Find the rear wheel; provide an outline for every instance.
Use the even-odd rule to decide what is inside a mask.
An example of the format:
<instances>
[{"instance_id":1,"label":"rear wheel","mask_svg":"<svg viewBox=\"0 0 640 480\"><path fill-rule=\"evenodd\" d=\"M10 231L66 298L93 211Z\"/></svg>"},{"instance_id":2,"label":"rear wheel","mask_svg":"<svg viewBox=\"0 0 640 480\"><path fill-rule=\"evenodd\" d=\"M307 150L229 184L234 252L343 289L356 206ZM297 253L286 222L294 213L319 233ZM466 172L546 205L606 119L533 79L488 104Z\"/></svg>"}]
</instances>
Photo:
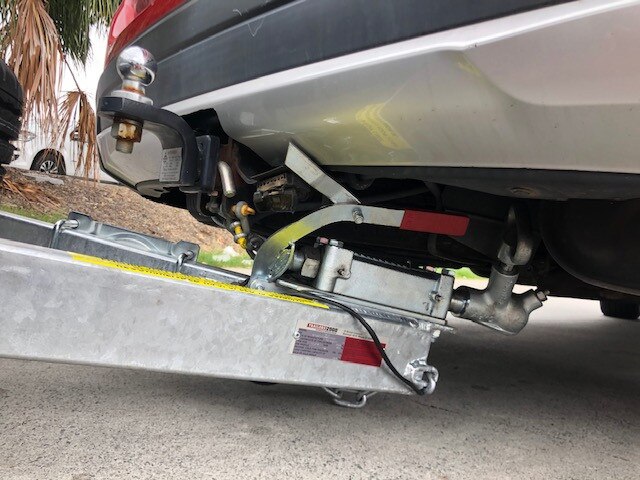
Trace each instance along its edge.
<instances>
[{"instance_id":1,"label":"rear wheel","mask_svg":"<svg viewBox=\"0 0 640 480\"><path fill-rule=\"evenodd\" d=\"M23 94L22 89L14 74L4 62L0 59L0 176L5 173L2 165L8 164L13 160L15 148L10 142L16 140L20 132L23 101Z\"/></svg>"},{"instance_id":2,"label":"rear wheel","mask_svg":"<svg viewBox=\"0 0 640 480\"><path fill-rule=\"evenodd\" d=\"M64 158L60 152L51 149L49 150L45 150L37 154L30 169L45 173L62 175L66 175L66 171Z\"/></svg>"},{"instance_id":3,"label":"rear wheel","mask_svg":"<svg viewBox=\"0 0 640 480\"><path fill-rule=\"evenodd\" d=\"M628 301L612 300L601 300L600 305L602 313L606 316L616 318L635 320L640 317L640 304Z\"/></svg>"}]
</instances>

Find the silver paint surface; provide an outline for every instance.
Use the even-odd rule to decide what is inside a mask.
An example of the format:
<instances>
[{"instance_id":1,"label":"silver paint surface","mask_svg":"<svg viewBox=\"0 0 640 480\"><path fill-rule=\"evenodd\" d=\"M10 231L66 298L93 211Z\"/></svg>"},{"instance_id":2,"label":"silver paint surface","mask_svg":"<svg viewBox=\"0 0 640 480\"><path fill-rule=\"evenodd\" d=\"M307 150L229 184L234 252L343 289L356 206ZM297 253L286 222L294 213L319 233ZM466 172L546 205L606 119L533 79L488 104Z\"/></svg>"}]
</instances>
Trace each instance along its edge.
<instances>
[{"instance_id":1,"label":"silver paint surface","mask_svg":"<svg viewBox=\"0 0 640 480\"><path fill-rule=\"evenodd\" d=\"M214 107L226 132L274 164L282 163L289 141L295 141L319 163L324 165L501 167L640 173L637 153L640 149L640 55L636 54L640 39L640 1L626 1L581 0L437 33L277 73L191 98L166 108L181 114Z\"/></svg>"}]
</instances>

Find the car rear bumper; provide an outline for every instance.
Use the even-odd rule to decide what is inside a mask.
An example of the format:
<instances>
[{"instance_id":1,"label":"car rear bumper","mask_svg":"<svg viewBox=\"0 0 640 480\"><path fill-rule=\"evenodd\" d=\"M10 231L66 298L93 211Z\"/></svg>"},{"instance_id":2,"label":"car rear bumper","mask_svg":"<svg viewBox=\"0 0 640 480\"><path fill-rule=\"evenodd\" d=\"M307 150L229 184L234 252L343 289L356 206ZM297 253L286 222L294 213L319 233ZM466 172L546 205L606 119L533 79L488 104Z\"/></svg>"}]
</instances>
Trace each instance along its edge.
<instances>
[{"instance_id":1,"label":"car rear bumper","mask_svg":"<svg viewBox=\"0 0 640 480\"><path fill-rule=\"evenodd\" d=\"M479 2L475 0L404 0L391 2L384 0L301 0L293 1L235 0L193 0L155 25L136 40L135 44L151 51L158 62L158 79L148 90L156 105L162 107L208 92L277 72L432 33L555 4L566 3L567 0L497 0ZM113 59L107 66L99 82L96 98L100 98L120 86Z\"/></svg>"},{"instance_id":2,"label":"car rear bumper","mask_svg":"<svg viewBox=\"0 0 640 480\"><path fill-rule=\"evenodd\" d=\"M640 1L586 0L582 2L506 1L383 1L343 0L276 2L263 5L247 0L235 10L236 2L191 2L140 37L135 43L150 50L159 59L158 79L147 91L157 106L182 115L208 109L215 110L225 132L274 166L281 164L289 141L294 141L319 163L335 169L347 167L377 169L372 175L389 179L386 169L413 168L417 169L452 168L479 171L534 169L546 172L633 174L635 186L640 170L635 154L640 148L640 111L637 97L640 69L629 61L640 38L636 25L640 18ZM574 194L548 192L514 179L491 193L522 194L543 198L563 198ZM98 98L120 86L112 64L100 80ZM433 178L432 172L410 171L405 178ZM599 194L590 187L580 194L588 197ZM108 120L100 119L100 131L109 126Z\"/></svg>"}]
</instances>

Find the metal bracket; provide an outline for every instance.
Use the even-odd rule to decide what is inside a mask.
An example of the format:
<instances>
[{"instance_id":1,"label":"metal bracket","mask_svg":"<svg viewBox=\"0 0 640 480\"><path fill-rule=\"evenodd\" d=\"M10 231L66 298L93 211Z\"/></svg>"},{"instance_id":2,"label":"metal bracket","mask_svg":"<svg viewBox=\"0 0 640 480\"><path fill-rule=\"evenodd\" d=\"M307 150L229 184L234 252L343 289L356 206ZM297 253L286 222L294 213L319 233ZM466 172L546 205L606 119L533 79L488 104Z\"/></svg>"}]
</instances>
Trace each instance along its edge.
<instances>
[{"instance_id":1,"label":"metal bracket","mask_svg":"<svg viewBox=\"0 0 640 480\"><path fill-rule=\"evenodd\" d=\"M285 161L285 165L311 186L328 198L335 204L360 204L360 201L352 194L337 182L320 169L315 163L296 146L290 143L288 149Z\"/></svg>"},{"instance_id":2,"label":"metal bracket","mask_svg":"<svg viewBox=\"0 0 640 480\"><path fill-rule=\"evenodd\" d=\"M294 242L327 225L340 222L351 222L386 226L399 227L405 212L401 210L393 210L384 208L367 206L356 206L343 204L330 206L314 212L274 233L259 249L255 259L251 276L250 286L254 288L265 289L268 283L274 282L279 277L270 272L278 270L273 267L282 251L290 246Z\"/></svg>"},{"instance_id":3,"label":"metal bracket","mask_svg":"<svg viewBox=\"0 0 640 480\"><path fill-rule=\"evenodd\" d=\"M76 252L124 263L173 272L177 272L217 280L236 283L246 281L246 275L200 264L195 261L199 251L199 245L183 241L174 242L94 221L91 217L75 212L69 212L69 219L58 221L57 226L32 219L28 219L4 212L0 212L0 238L71 252Z\"/></svg>"},{"instance_id":4,"label":"metal bracket","mask_svg":"<svg viewBox=\"0 0 640 480\"><path fill-rule=\"evenodd\" d=\"M80 226L78 220L74 219L61 219L56 222L53 227L52 232L51 239L48 246L50 248L58 248L58 242L60 237L60 233L64 230L69 229L76 229Z\"/></svg>"},{"instance_id":5,"label":"metal bracket","mask_svg":"<svg viewBox=\"0 0 640 480\"><path fill-rule=\"evenodd\" d=\"M109 132L99 134L98 141L105 169L115 178L120 181L148 196L159 197L163 189L171 187L180 187L183 191L192 193L199 191L198 178L198 164L200 156L195 134L190 126L182 117L166 110L126 98L108 96L100 99L97 106L99 116L115 120L122 118L139 122L144 124L144 130L155 135L162 145L162 149L180 149L182 159L179 175L175 180L167 181L157 178L125 178L111 165L117 157L119 163L131 161L130 156L119 152L111 151L108 146L116 142Z\"/></svg>"},{"instance_id":6,"label":"metal bracket","mask_svg":"<svg viewBox=\"0 0 640 480\"><path fill-rule=\"evenodd\" d=\"M440 233L457 236L465 234L469 221L467 217L431 212L422 212L406 210L397 210L361 205L358 199L324 172L305 154L297 147L290 143L284 164L313 187L332 201L334 205L314 212L274 233L259 249L255 259L249 286L259 289L274 288L273 284L283 273L281 252L305 236L325 226L340 222L352 222L356 224L367 224L394 227L412 231Z\"/></svg>"},{"instance_id":7,"label":"metal bracket","mask_svg":"<svg viewBox=\"0 0 640 480\"><path fill-rule=\"evenodd\" d=\"M531 233L525 212L518 206L511 206L508 213L507 220L507 229L497 255L498 259L509 268L515 266L525 265L532 256L534 247L534 239Z\"/></svg>"}]
</instances>

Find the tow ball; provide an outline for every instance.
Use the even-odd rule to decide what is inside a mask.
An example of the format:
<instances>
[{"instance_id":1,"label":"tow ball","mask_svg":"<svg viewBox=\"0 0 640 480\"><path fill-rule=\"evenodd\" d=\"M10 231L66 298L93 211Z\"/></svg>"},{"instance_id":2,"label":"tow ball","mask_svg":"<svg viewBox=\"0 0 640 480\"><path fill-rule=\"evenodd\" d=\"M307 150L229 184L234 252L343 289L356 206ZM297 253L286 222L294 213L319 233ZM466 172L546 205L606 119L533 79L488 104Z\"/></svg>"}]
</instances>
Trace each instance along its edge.
<instances>
[{"instance_id":1,"label":"tow ball","mask_svg":"<svg viewBox=\"0 0 640 480\"><path fill-rule=\"evenodd\" d=\"M119 56L116 63L117 72L122 79L121 88L112 92L110 96L130 99L148 105L153 105L152 99L146 96L145 88L154 81L157 70L157 62L151 53L145 49L133 46L125 49ZM131 154L135 143L140 143L143 127L143 122L135 119L120 117L115 117L112 125L111 134L116 140L116 150L123 153Z\"/></svg>"}]
</instances>

